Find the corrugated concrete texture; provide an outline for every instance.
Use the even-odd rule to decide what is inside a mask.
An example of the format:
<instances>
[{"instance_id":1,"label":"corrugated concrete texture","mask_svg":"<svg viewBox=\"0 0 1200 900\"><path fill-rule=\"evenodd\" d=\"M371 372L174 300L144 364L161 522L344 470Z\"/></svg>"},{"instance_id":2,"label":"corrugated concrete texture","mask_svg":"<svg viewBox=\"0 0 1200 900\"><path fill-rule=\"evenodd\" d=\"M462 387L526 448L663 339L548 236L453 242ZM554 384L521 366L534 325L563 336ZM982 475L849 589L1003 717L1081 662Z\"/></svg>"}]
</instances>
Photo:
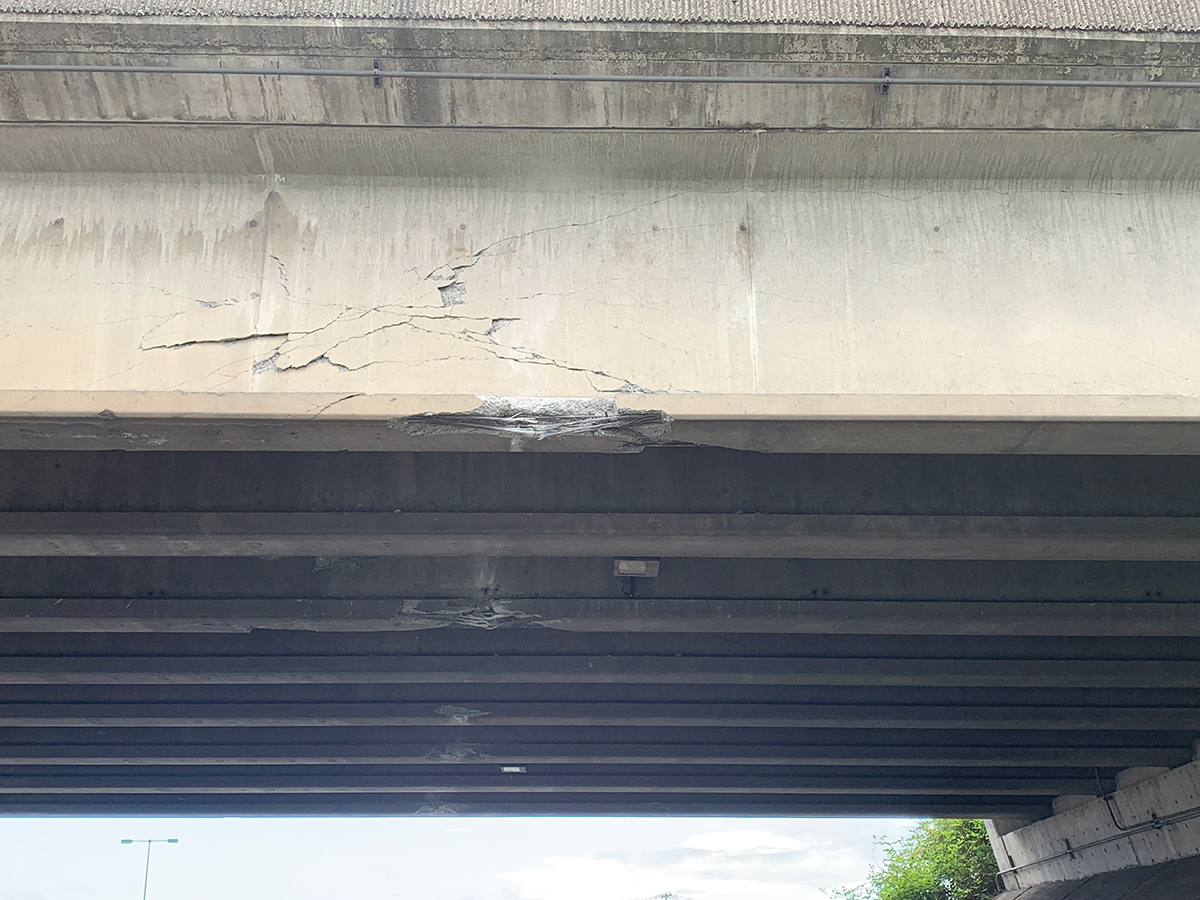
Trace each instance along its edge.
<instances>
[{"instance_id":1,"label":"corrugated concrete texture","mask_svg":"<svg viewBox=\"0 0 1200 900\"><path fill-rule=\"evenodd\" d=\"M551 20L573 21L787 23L824 25L905 26L1105 30L1137 32L1200 30L1200 4L1193 0L905 0L693 0L393 0L145 0L4 0L0 7L4 11L67 14L302 17L417 19Z\"/></svg>"}]
</instances>

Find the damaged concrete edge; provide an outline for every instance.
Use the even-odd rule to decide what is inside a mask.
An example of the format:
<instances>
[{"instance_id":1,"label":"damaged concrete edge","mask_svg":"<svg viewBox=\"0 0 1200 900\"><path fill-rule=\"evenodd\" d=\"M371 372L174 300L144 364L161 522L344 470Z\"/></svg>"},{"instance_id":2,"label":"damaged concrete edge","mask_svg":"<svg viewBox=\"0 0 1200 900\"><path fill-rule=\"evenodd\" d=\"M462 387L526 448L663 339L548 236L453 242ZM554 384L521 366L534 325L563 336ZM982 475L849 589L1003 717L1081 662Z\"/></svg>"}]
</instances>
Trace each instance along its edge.
<instances>
[{"instance_id":1,"label":"damaged concrete edge","mask_svg":"<svg viewBox=\"0 0 1200 900\"><path fill-rule=\"evenodd\" d=\"M773 394L623 394L616 396L523 398L466 394L418 395L367 394L0 391L0 449L271 450L634 452L653 445L682 444L772 452L933 453L1200 454L1200 396Z\"/></svg>"},{"instance_id":2,"label":"damaged concrete edge","mask_svg":"<svg viewBox=\"0 0 1200 900\"><path fill-rule=\"evenodd\" d=\"M660 412L674 420L836 420L885 421L951 420L974 421L1161 421L1200 422L1200 395L1024 394L959 394L669 393L641 394L631 392L620 395L620 406L635 412ZM336 420L388 420L435 415L493 415L498 409L528 410L531 415L567 413L572 405L612 402L612 396L523 398L464 393L434 394L243 392L0 390L0 419L55 418L332 421Z\"/></svg>"},{"instance_id":3,"label":"damaged concrete edge","mask_svg":"<svg viewBox=\"0 0 1200 900\"><path fill-rule=\"evenodd\" d=\"M570 437L590 437L614 439L632 448L665 443L669 438L672 419L659 409L643 410L619 407L611 398L523 398L483 397L479 406L467 412L455 413L424 413L418 416L390 420L388 426L414 436L457 434L491 434L506 437L516 449L531 441L541 441Z\"/></svg>"},{"instance_id":4,"label":"damaged concrete edge","mask_svg":"<svg viewBox=\"0 0 1200 900\"><path fill-rule=\"evenodd\" d=\"M461 607L436 603L432 609L423 608L419 601L405 602L402 612L390 620L397 625L423 626L427 628L450 627L462 627L489 630L540 625L541 615L522 612L500 601L474 605L465 602Z\"/></svg>"}]
</instances>

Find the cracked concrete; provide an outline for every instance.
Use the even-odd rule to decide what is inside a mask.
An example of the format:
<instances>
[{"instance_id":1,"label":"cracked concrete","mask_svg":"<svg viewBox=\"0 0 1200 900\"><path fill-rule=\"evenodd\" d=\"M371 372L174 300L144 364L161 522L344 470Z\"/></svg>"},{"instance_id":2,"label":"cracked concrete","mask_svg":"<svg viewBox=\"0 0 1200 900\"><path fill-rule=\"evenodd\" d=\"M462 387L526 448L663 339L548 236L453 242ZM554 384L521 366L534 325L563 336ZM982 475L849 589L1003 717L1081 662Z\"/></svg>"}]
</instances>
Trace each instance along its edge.
<instances>
[{"instance_id":1,"label":"cracked concrete","mask_svg":"<svg viewBox=\"0 0 1200 900\"><path fill-rule=\"evenodd\" d=\"M635 209L607 215L592 221L545 227L491 242L468 256L455 258L420 277L416 268L400 272L388 302L372 307L346 305L321 324L331 311L318 302L294 308L287 263L272 247L296 235L295 222L276 186L272 188L254 226L263 225L265 263L262 290L251 293L245 302L199 300L197 305L213 314L182 318L178 312L155 324L139 344L141 350L176 350L206 344L229 346L261 339L280 339L267 356L251 361L251 374L282 373L324 363L341 372L357 372L375 365L403 364L401 360L376 355L373 337L395 329L407 330L423 348L442 346L447 350L437 361L497 359L515 363L553 367L582 375L594 391L653 392L639 385L599 369L574 365L533 348L508 344L493 337L504 328L521 321L521 316L460 314L452 308L467 304L465 274L482 260L490 262L498 253L511 252L512 245L533 235L560 229L584 228L634 213ZM272 292L266 273L270 273L291 326L288 331L263 330L260 325L263 310L262 297ZM385 336L408 357L404 334ZM540 292L521 299L534 300Z\"/></svg>"},{"instance_id":2,"label":"cracked concrete","mask_svg":"<svg viewBox=\"0 0 1200 900\"><path fill-rule=\"evenodd\" d=\"M1200 209L1194 192L1156 181L1107 186L1085 182L966 183L897 180L764 183L747 177L731 183L542 182L498 178L452 183L416 179L283 177L168 177L81 175L4 176L0 189L0 387L14 390L325 394L315 416L358 396L438 394L586 398L632 394L1200 395L1200 271ZM464 420L411 425L484 427Z\"/></svg>"}]
</instances>

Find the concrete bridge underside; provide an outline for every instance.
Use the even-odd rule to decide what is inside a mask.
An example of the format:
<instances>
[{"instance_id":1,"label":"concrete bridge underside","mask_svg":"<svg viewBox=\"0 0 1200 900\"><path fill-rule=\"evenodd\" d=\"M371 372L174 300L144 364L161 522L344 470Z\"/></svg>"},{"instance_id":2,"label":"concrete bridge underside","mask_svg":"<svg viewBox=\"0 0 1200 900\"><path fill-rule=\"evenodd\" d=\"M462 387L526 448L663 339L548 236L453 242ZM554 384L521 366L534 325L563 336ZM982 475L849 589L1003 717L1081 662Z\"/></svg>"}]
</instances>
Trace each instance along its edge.
<instances>
[{"instance_id":1,"label":"concrete bridge underside","mask_svg":"<svg viewBox=\"0 0 1200 900\"><path fill-rule=\"evenodd\" d=\"M73 452L4 452L0 457L0 679L0 809L7 813L373 812L993 815L1030 820L1050 815L1054 798L1110 792L1120 770L1186 764L1200 729L1200 461L1196 457L766 454L667 446L632 454ZM618 577L614 558L659 558L658 577Z\"/></svg>"},{"instance_id":2,"label":"concrete bridge underside","mask_svg":"<svg viewBox=\"0 0 1200 900\"><path fill-rule=\"evenodd\" d=\"M193 5L107 3L107 14L2 0L3 64L48 69L0 72L0 813L381 813L910 814L987 816L1006 885L1034 900L1123 897L1193 898L1200 837L1200 304L1200 90L1149 84L1200 81L1195 6L1028 5L1042 24L1009 21L1016 4L908 23L768 17L752 2L741 17L650 22L451 21L410 3L411 18L292 18L195 20ZM463 80L469 73L652 76L640 82ZM770 77L816 73L831 83L784 86ZM844 83L884 75L955 83ZM444 77L373 78L378 68ZM1043 85L1064 77L1119 87ZM561 8L521 4L518 19ZM115 71L147 64L196 72Z\"/></svg>"}]
</instances>

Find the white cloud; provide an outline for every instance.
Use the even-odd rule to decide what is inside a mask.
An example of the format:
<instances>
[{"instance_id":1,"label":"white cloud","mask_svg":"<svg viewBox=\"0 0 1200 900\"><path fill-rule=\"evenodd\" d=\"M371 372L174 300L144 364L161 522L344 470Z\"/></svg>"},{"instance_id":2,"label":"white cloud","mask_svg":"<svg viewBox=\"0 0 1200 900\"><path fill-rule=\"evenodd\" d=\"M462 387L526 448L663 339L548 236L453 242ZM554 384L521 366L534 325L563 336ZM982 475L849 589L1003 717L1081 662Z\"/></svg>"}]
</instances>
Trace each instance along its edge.
<instances>
[{"instance_id":1,"label":"white cloud","mask_svg":"<svg viewBox=\"0 0 1200 900\"><path fill-rule=\"evenodd\" d=\"M581 856L549 856L539 864L499 875L516 886L519 900L647 900L667 893L685 900L826 900L829 889L863 880L870 861L870 845L864 846L863 835L824 830L812 819L807 823L789 823L776 828L745 828L696 832L664 847Z\"/></svg>"},{"instance_id":2,"label":"white cloud","mask_svg":"<svg viewBox=\"0 0 1200 900\"><path fill-rule=\"evenodd\" d=\"M763 830L740 829L728 831L700 834L687 838L678 846L725 853L774 853L803 850L806 846L794 838Z\"/></svg>"},{"instance_id":3,"label":"white cloud","mask_svg":"<svg viewBox=\"0 0 1200 900\"><path fill-rule=\"evenodd\" d=\"M119 842L120 838L147 835L180 837L181 843L154 857L150 893L178 900L326 900L334 896L363 900L646 900L670 892L682 900L827 900L823 891L863 881L872 860L872 836L897 837L911 828L912 821L876 819L535 817L434 819L404 817L369 819L0 819L0 900L121 900L140 895L143 859Z\"/></svg>"},{"instance_id":4,"label":"white cloud","mask_svg":"<svg viewBox=\"0 0 1200 900\"><path fill-rule=\"evenodd\" d=\"M672 886L668 874L649 872L618 860L608 859L601 860L573 857L549 857L538 867L500 875L516 884L521 900L618 900L631 900L669 891Z\"/></svg>"},{"instance_id":5,"label":"white cloud","mask_svg":"<svg viewBox=\"0 0 1200 900\"><path fill-rule=\"evenodd\" d=\"M502 875L517 886L521 900L643 900L665 894L696 900L743 900L785 898L789 900L826 900L818 889L755 877L756 873L701 863L648 866L625 860L572 857L550 857L541 866Z\"/></svg>"}]
</instances>

